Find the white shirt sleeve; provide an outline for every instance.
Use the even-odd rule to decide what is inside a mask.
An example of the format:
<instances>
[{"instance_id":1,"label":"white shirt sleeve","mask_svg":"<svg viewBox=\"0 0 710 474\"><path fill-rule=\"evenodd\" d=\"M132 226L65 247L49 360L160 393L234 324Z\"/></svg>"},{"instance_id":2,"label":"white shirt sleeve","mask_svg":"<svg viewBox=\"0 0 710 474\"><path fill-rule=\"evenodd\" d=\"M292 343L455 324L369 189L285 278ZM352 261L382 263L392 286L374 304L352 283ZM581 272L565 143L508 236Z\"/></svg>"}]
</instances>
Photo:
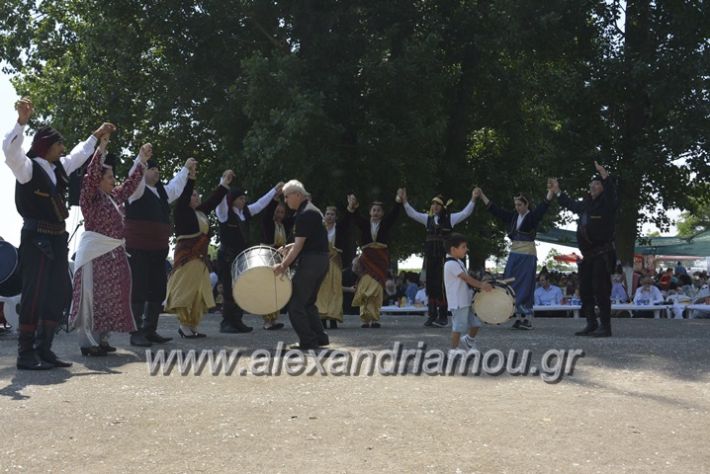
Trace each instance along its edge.
<instances>
[{"instance_id":1,"label":"white shirt sleeve","mask_svg":"<svg viewBox=\"0 0 710 474\"><path fill-rule=\"evenodd\" d=\"M452 227L463 221L469 217L472 213L474 209L475 205L473 201L469 201L469 202L465 208L459 212L452 214L450 219Z\"/></svg>"},{"instance_id":2,"label":"white shirt sleeve","mask_svg":"<svg viewBox=\"0 0 710 474\"><path fill-rule=\"evenodd\" d=\"M67 156L61 157L60 161L67 175L69 175L78 169L92 156L98 140L95 136L91 135L88 139L76 145Z\"/></svg>"},{"instance_id":3,"label":"white shirt sleeve","mask_svg":"<svg viewBox=\"0 0 710 474\"><path fill-rule=\"evenodd\" d=\"M420 223L426 226L428 219L428 215L417 211L408 203L410 202L404 202L404 208L406 213L409 217L415 221Z\"/></svg>"},{"instance_id":4,"label":"white shirt sleeve","mask_svg":"<svg viewBox=\"0 0 710 474\"><path fill-rule=\"evenodd\" d=\"M182 193L187 183L189 174L189 170L184 166L172 179L169 183L164 186L168 199L168 203L171 203L178 199Z\"/></svg>"},{"instance_id":5,"label":"white shirt sleeve","mask_svg":"<svg viewBox=\"0 0 710 474\"><path fill-rule=\"evenodd\" d=\"M27 157L22 148L22 144L24 139L24 131L25 127L16 122L12 130L5 135L2 146L6 160L6 163L13 173L18 182L24 184L30 181L32 177L32 163L31 159Z\"/></svg>"},{"instance_id":6,"label":"white shirt sleeve","mask_svg":"<svg viewBox=\"0 0 710 474\"><path fill-rule=\"evenodd\" d=\"M145 179L145 175L144 175L134 192L128 199L128 203L130 204L142 197L145 191L146 186ZM138 158L137 156L131 169L128 176L130 176L136 168L140 162L139 156Z\"/></svg>"},{"instance_id":7,"label":"white shirt sleeve","mask_svg":"<svg viewBox=\"0 0 710 474\"><path fill-rule=\"evenodd\" d=\"M247 205L247 209L248 208L251 215L254 216L258 214L267 207L269 203L273 200L276 195L276 190L277 189L273 188L260 198L254 203Z\"/></svg>"},{"instance_id":8,"label":"white shirt sleeve","mask_svg":"<svg viewBox=\"0 0 710 474\"><path fill-rule=\"evenodd\" d=\"M652 297L653 299L652 304L655 304L663 302L663 296L661 292L658 288L654 286L653 289L652 293L653 293Z\"/></svg>"},{"instance_id":9,"label":"white shirt sleeve","mask_svg":"<svg viewBox=\"0 0 710 474\"><path fill-rule=\"evenodd\" d=\"M228 219L228 213L227 196L225 196L218 205L215 210L216 215L220 223L225 223Z\"/></svg>"}]
</instances>

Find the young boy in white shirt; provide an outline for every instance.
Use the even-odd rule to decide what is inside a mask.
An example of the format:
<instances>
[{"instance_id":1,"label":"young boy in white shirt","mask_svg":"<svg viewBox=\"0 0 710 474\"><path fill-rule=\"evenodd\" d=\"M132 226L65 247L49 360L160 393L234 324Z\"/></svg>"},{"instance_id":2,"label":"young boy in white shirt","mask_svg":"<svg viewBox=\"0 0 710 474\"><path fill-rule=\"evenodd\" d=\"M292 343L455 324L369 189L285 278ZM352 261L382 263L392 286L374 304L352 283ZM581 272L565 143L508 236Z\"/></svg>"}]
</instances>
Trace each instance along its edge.
<instances>
[{"instance_id":1,"label":"young boy in white shirt","mask_svg":"<svg viewBox=\"0 0 710 474\"><path fill-rule=\"evenodd\" d=\"M473 287L484 291L492 291L492 286L488 283L477 280L470 276L462 260L466 255L468 249L466 239L462 234L452 233L446 241L447 254L444 266L444 279L448 308L452 313L452 349L475 350L475 337L482 323L474 313L472 307Z\"/></svg>"}]
</instances>

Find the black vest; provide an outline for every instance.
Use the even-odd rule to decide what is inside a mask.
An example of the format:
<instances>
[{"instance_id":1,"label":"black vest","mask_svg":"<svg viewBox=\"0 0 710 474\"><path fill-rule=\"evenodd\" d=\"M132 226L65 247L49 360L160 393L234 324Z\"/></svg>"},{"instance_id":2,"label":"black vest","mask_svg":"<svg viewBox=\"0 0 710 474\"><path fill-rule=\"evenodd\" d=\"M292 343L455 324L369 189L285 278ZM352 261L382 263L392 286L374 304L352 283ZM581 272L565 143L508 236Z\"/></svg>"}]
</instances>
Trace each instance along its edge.
<instances>
[{"instance_id":1,"label":"black vest","mask_svg":"<svg viewBox=\"0 0 710 474\"><path fill-rule=\"evenodd\" d=\"M445 237L449 235L452 231L452 227L449 214L443 216L439 216L439 220L438 224L435 223L435 219L434 215L430 215L427 219L426 230L427 237Z\"/></svg>"},{"instance_id":2,"label":"black vest","mask_svg":"<svg viewBox=\"0 0 710 474\"><path fill-rule=\"evenodd\" d=\"M65 202L66 191L69 183L69 178L60 162L56 162L55 175L57 179L56 186L51 180L44 169L34 160L32 160L32 179L24 184L16 182L15 201L18 212L25 220L31 219L53 223L63 223L68 216L68 212Z\"/></svg>"},{"instance_id":3,"label":"black vest","mask_svg":"<svg viewBox=\"0 0 710 474\"><path fill-rule=\"evenodd\" d=\"M248 242L249 236L251 215L247 205L242 210L245 220L240 219L230 206L228 210L228 218L226 222L220 224L219 228L220 236L220 242L222 247L227 248L234 252L238 253L244 250L248 247Z\"/></svg>"},{"instance_id":4,"label":"black vest","mask_svg":"<svg viewBox=\"0 0 710 474\"><path fill-rule=\"evenodd\" d=\"M170 221L170 206L168 202L168 197L162 183L157 183L156 188L160 197L156 196L152 191L146 188L142 196L138 199L126 206L126 219L135 220L139 220L164 223L169 225Z\"/></svg>"}]
</instances>

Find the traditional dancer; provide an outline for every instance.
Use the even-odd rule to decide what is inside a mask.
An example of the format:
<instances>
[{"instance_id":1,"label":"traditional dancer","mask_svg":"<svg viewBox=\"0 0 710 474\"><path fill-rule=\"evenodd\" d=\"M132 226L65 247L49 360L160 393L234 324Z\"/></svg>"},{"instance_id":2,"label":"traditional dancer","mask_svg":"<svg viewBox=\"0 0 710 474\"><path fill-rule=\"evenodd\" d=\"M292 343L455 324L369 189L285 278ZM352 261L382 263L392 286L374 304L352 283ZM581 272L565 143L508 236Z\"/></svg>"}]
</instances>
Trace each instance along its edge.
<instances>
[{"instance_id":1,"label":"traditional dancer","mask_svg":"<svg viewBox=\"0 0 710 474\"><path fill-rule=\"evenodd\" d=\"M218 254L218 263L220 280L223 284L224 292L223 319L220 326L220 332L227 333L246 333L254 329L242 323L243 311L234 300L232 292L232 265L237 255L248 248L250 222L252 217L264 210L267 206L281 191L283 183L279 183L254 203L247 205L247 194L245 190L239 187L233 186L217 207L216 214L220 224L220 246Z\"/></svg>"},{"instance_id":2,"label":"traditional dancer","mask_svg":"<svg viewBox=\"0 0 710 474\"><path fill-rule=\"evenodd\" d=\"M531 330L532 326L530 319L533 313L537 258L535 242L537 228L544 215L547 211L553 197L552 191L548 189L547 197L531 211L531 204L528 198L521 194L513 198L515 211L504 210L488 199L480 188L475 188L474 193L474 198L480 198L494 217L506 226L507 235L511 241L511 248L504 272L504 278L515 278L511 285L516 293L516 320L512 327L516 329Z\"/></svg>"},{"instance_id":3,"label":"traditional dancer","mask_svg":"<svg viewBox=\"0 0 710 474\"><path fill-rule=\"evenodd\" d=\"M262 243L278 249L286 245L290 239L290 235L295 217L287 215L287 206L276 198L267 206L263 213L262 224ZM266 315L262 315L264 322L263 330L278 330L284 327L283 323L278 322L279 311Z\"/></svg>"},{"instance_id":4,"label":"traditional dancer","mask_svg":"<svg viewBox=\"0 0 710 474\"><path fill-rule=\"evenodd\" d=\"M611 277L616 261L616 254L614 245L616 213L619 205L618 201L616 184L604 167L595 162L594 163L598 175L594 177L589 186L589 194L580 200L575 201L561 191L557 179L551 178L549 181L552 192L556 194L562 206L579 215L577 234L577 240L584 259L579 263L581 311L587 319L586 327L575 334L582 336L607 337L611 336ZM598 324L595 312L595 302L599 309L601 324Z\"/></svg>"},{"instance_id":5,"label":"traditional dancer","mask_svg":"<svg viewBox=\"0 0 710 474\"><path fill-rule=\"evenodd\" d=\"M282 262L274 266L275 275L283 274L293 263L298 262L292 278L293 291L289 306L289 317L292 325L299 338L299 344L288 349L315 350L330 343L321 323L316 305L317 292L328 271L329 262L327 233L323 224L323 216L320 210L310 202L310 195L298 180L290 180L283 187L285 201L289 208L296 211L294 227L294 244Z\"/></svg>"},{"instance_id":6,"label":"traditional dancer","mask_svg":"<svg viewBox=\"0 0 710 474\"><path fill-rule=\"evenodd\" d=\"M50 350L56 328L70 297L70 285L68 263L67 233L65 229L65 220L68 216L65 198L69 180L68 175L82 166L91 155L98 140L116 129L112 124L105 123L85 141L77 145L68 156L61 156L64 152L63 136L51 127L40 128L35 135L29 152L25 155L22 149L25 128L33 111L31 99L23 98L16 104L18 119L14 127L4 138L3 149L7 163L17 180L15 195L16 207L24 222L21 237L19 256L22 278L22 292L19 316L19 336L17 368L27 370L43 370L58 367L70 367L71 363L61 360Z\"/></svg>"},{"instance_id":7,"label":"traditional dancer","mask_svg":"<svg viewBox=\"0 0 710 474\"><path fill-rule=\"evenodd\" d=\"M148 162L144 177L136 190L127 200L125 228L127 248L132 277L132 308L137 330L131 334L130 343L135 346L147 347L154 343L162 344L173 339L157 334L158 320L167 289L166 261L169 251L169 239L172 232L170 221L170 204L180 197L188 180L188 173L197 165L193 157L187 160L184 166L166 186L160 180L160 172L157 160L151 158Z\"/></svg>"},{"instance_id":8,"label":"traditional dancer","mask_svg":"<svg viewBox=\"0 0 710 474\"><path fill-rule=\"evenodd\" d=\"M196 330L206 310L215 306L208 264L209 260L208 249L211 236L208 216L224 198L234 177L234 173L230 169L224 172L217 187L206 201L202 202L199 194L194 189L196 177L196 168L192 168L188 181L174 208L174 219L176 238L173 267L168 282L165 312L176 313L180 324L178 334L183 338L201 338L206 336Z\"/></svg>"},{"instance_id":9,"label":"traditional dancer","mask_svg":"<svg viewBox=\"0 0 710 474\"><path fill-rule=\"evenodd\" d=\"M429 213L422 213L415 210L408 201L406 189L403 189L402 199L405 211L410 218L426 227L425 257L426 291L428 299L428 318L424 325L428 326L445 327L448 323L448 309L445 294L443 276L444 261L446 253L444 242L447 236L451 233L454 226L468 218L474 210L474 201L473 196L464 209L459 212L449 214L448 207L450 203L446 203L442 195L438 195L432 198Z\"/></svg>"},{"instance_id":10,"label":"traditional dancer","mask_svg":"<svg viewBox=\"0 0 710 474\"><path fill-rule=\"evenodd\" d=\"M316 303L324 328L329 320L330 329L336 329L338 322L343 323L343 294L342 275L343 271L342 258L342 253L348 237L347 230L347 224L344 219L337 221L337 208L333 206L327 206L324 218L324 222L327 232L329 248L329 267L328 272L319 290Z\"/></svg>"},{"instance_id":11,"label":"traditional dancer","mask_svg":"<svg viewBox=\"0 0 710 474\"><path fill-rule=\"evenodd\" d=\"M371 204L369 214L371 218L367 219L356 213L359 203L354 195L348 195L348 207L345 215L347 224L353 223L360 231L359 243L362 251L357 263L361 275L358 281L352 305L360 307L360 315L363 328L379 328L380 311L383 300L383 294L390 263L388 245L390 241L390 232L401 210L402 204L402 189L397 192L396 203L393 209L385 215L382 202L376 201Z\"/></svg>"},{"instance_id":12,"label":"traditional dancer","mask_svg":"<svg viewBox=\"0 0 710 474\"><path fill-rule=\"evenodd\" d=\"M125 247L124 228L125 202L138 186L143 177L145 167L150 155L150 145L144 145L139 154L139 163L121 186L115 186L114 157L105 154L109 138L107 134L102 137L100 144L87 169L82 184L80 199L85 231L82 235L75 259L73 296L69 323L79 331L81 354L93 356L104 356L117 350L108 343L109 332L134 332L136 327L131 308L131 274Z\"/></svg>"}]
</instances>

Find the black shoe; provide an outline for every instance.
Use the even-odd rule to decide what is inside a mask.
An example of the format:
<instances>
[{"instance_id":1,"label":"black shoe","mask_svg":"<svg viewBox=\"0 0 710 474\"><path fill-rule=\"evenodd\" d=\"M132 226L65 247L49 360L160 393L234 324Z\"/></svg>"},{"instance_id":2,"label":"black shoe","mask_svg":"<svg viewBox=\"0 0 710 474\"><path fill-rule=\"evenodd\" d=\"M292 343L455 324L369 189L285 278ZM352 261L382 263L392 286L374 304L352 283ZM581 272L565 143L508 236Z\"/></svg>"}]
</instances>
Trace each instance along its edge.
<instances>
[{"instance_id":1,"label":"black shoe","mask_svg":"<svg viewBox=\"0 0 710 474\"><path fill-rule=\"evenodd\" d=\"M130 335L130 345L140 347L151 347L152 344L142 333L138 332Z\"/></svg>"},{"instance_id":2,"label":"black shoe","mask_svg":"<svg viewBox=\"0 0 710 474\"><path fill-rule=\"evenodd\" d=\"M433 321L433 326L440 328L443 328L448 326L448 318L444 319L442 318L440 318Z\"/></svg>"},{"instance_id":3,"label":"black shoe","mask_svg":"<svg viewBox=\"0 0 710 474\"><path fill-rule=\"evenodd\" d=\"M428 317L424 324L425 327L432 327L435 320L435 319L430 317L429 319Z\"/></svg>"},{"instance_id":4,"label":"black shoe","mask_svg":"<svg viewBox=\"0 0 710 474\"><path fill-rule=\"evenodd\" d=\"M192 332L188 334L186 334L180 327L178 330L178 334L179 334L181 338L195 339L196 338L202 338L206 337L206 335L202 333L196 332Z\"/></svg>"},{"instance_id":5,"label":"black shoe","mask_svg":"<svg viewBox=\"0 0 710 474\"><path fill-rule=\"evenodd\" d=\"M527 319L523 319L520 324L520 325L519 329L526 330L532 330L533 328L529 320Z\"/></svg>"},{"instance_id":6,"label":"black shoe","mask_svg":"<svg viewBox=\"0 0 710 474\"><path fill-rule=\"evenodd\" d=\"M317 351L321 350L319 346L313 346L307 345L309 346L302 345L299 343L293 343L295 344L290 344L286 346L285 350L307 351L311 350L313 351Z\"/></svg>"},{"instance_id":7,"label":"black shoe","mask_svg":"<svg viewBox=\"0 0 710 474\"><path fill-rule=\"evenodd\" d=\"M154 333L146 334L145 337L148 341L152 343L163 344L168 342L172 340L172 338L168 337L164 337L160 336L157 332L152 332Z\"/></svg>"},{"instance_id":8,"label":"black shoe","mask_svg":"<svg viewBox=\"0 0 710 474\"><path fill-rule=\"evenodd\" d=\"M338 327L337 321L335 320L330 320L330 329L337 329Z\"/></svg>"},{"instance_id":9,"label":"black shoe","mask_svg":"<svg viewBox=\"0 0 710 474\"><path fill-rule=\"evenodd\" d=\"M18 370L48 370L54 368L55 366L40 359L35 351L20 354L17 359L16 366Z\"/></svg>"},{"instance_id":10,"label":"black shoe","mask_svg":"<svg viewBox=\"0 0 710 474\"><path fill-rule=\"evenodd\" d=\"M511 329L521 329L521 320L517 319L513 324L511 327Z\"/></svg>"},{"instance_id":11,"label":"black shoe","mask_svg":"<svg viewBox=\"0 0 710 474\"><path fill-rule=\"evenodd\" d=\"M284 326L284 324L279 322L280 323L275 323L270 326L266 327L265 325L264 329L267 330L278 330L283 328Z\"/></svg>"},{"instance_id":12,"label":"black shoe","mask_svg":"<svg viewBox=\"0 0 710 474\"><path fill-rule=\"evenodd\" d=\"M245 325L236 326L231 324L223 324L220 328L220 333L246 333L250 332L254 329Z\"/></svg>"},{"instance_id":13,"label":"black shoe","mask_svg":"<svg viewBox=\"0 0 710 474\"><path fill-rule=\"evenodd\" d=\"M98 347L107 353L112 353L117 351L117 349L115 347L111 346L107 343L100 343Z\"/></svg>"},{"instance_id":14,"label":"black shoe","mask_svg":"<svg viewBox=\"0 0 710 474\"><path fill-rule=\"evenodd\" d=\"M361 328L369 328L371 327L370 323L363 323L361 326Z\"/></svg>"},{"instance_id":15,"label":"black shoe","mask_svg":"<svg viewBox=\"0 0 710 474\"><path fill-rule=\"evenodd\" d=\"M80 347L81 355L85 356L102 357L107 355L107 351L99 345L99 346Z\"/></svg>"},{"instance_id":16,"label":"black shoe","mask_svg":"<svg viewBox=\"0 0 710 474\"><path fill-rule=\"evenodd\" d=\"M52 365L55 367L63 368L67 368L72 366L71 362L64 361L60 359L50 350L46 350L42 351L38 351L38 355L41 360L42 361Z\"/></svg>"},{"instance_id":17,"label":"black shoe","mask_svg":"<svg viewBox=\"0 0 710 474\"><path fill-rule=\"evenodd\" d=\"M381 328L381 324L377 322L372 322L371 325L372 328Z\"/></svg>"},{"instance_id":18,"label":"black shoe","mask_svg":"<svg viewBox=\"0 0 710 474\"><path fill-rule=\"evenodd\" d=\"M331 344L330 343L328 336L327 335L323 338L319 338L318 343L319 347L327 346Z\"/></svg>"},{"instance_id":19,"label":"black shoe","mask_svg":"<svg viewBox=\"0 0 710 474\"><path fill-rule=\"evenodd\" d=\"M588 334L592 337L611 337L612 335L611 328L608 326L600 325L595 331L590 334Z\"/></svg>"},{"instance_id":20,"label":"black shoe","mask_svg":"<svg viewBox=\"0 0 710 474\"><path fill-rule=\"evenodd\" d=\"M588 321L586 326L583 330L576 332L575 333L576 336L589 336L597 330L598 326L597 322L595 321Z\"/></svg>"}]
</instances>

